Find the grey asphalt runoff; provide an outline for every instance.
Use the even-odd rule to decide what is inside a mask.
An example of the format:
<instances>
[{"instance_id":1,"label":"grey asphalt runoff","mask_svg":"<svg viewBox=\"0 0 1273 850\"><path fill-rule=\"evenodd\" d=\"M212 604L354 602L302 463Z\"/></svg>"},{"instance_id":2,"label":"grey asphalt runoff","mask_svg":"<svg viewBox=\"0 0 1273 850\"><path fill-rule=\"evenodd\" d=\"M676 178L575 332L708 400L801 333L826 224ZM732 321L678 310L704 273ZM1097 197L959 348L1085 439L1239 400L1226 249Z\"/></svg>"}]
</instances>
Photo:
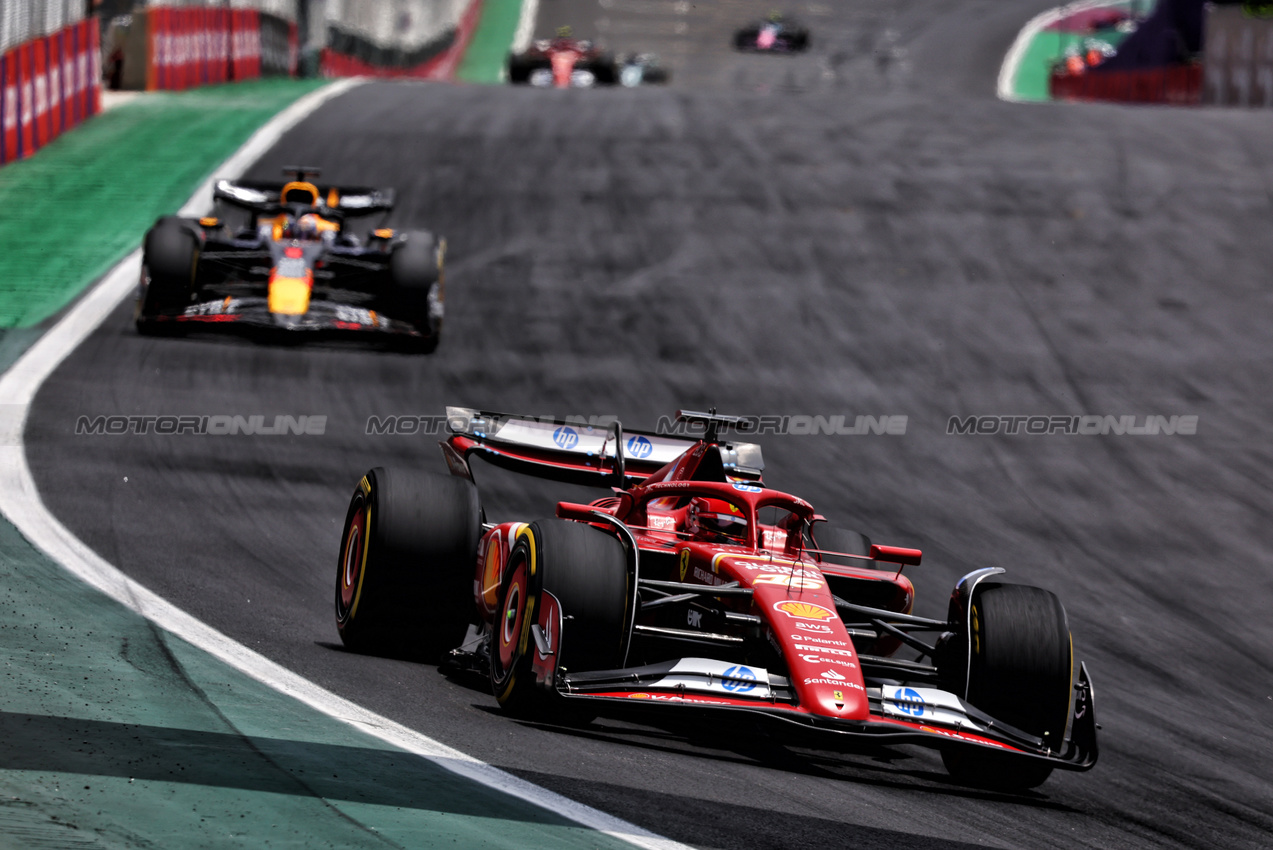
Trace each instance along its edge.
<instances>
[{"instance_id":1,"label":"grey asphalt runoff","mask_svg":"<svg viewBox=\"0 0 1273 850\"><path fill-rule=\"evenodd\" d=\"M914 0L887 12L872 4L830 3L808 10L815 46L807 57L738 56L712 34L667 89L559 91L385 83L358 88L308 119L259 162L250 176L269 179L293 161L322 165L329 180L397 187L396 228L434 228L449 238L447 321L440 351L427 358L350 346L261 344L237 338L140 339L125 304L55 373L36 400L26 441L42 497L63 522L104 557L200 619L343 696L549 788L696 847L1267 847L1273 830L1273 603L1269 362L1273 112L1001 103L993 95L998 63L1016 29L1043 4ZM606 721L576 731L522 724L500 716L493 697L422 664L360 656L341 650L331 615L336 555L347 498L360 475L374 464L443 472L434 436L366 435L369 416L441 414L447 403L558 416L613 414L639 428L683 406L742 414L907 415L905 436L762 436L769 481L879 542L923 548L916 613L941 617L954 580L987 565L1058 592L1096 686L1103 760L1091 774L1057 774L1035 793L999 796L953 785L932 752L906 747L868 755L828 755L715 734L682 735ZM74 436L79 415L327 415L322 436ZM1198 415L1196 435L947 435L952 415ZM578 491L480 467L479 482L492 519L541 517ZM584 23L591 8L545 0L545 8Z\"/></svg>"}]
</instances>

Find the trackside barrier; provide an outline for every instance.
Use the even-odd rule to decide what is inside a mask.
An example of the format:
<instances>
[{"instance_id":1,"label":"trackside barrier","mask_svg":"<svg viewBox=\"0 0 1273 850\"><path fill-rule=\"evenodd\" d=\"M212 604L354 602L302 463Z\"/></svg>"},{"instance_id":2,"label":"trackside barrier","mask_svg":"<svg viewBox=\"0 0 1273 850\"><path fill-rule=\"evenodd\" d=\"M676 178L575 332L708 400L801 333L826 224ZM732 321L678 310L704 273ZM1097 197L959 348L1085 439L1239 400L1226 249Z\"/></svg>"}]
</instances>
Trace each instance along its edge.
<instances>
[{"instance_id":1,"label":"trackside barrier","mask_svg":"<svg viewBox=\"0 0 1273 850\"><path fill-rule=\"evenodd\" d=\"M151 90L183 90L203 85L258 78L264 73L295 75L299 53L298 34L296 23L251 9L235 9L220 7L160 7L145 9L146 45L146 89Z\"/></svg>"},{"instance_id":2,"label":"trackside barrier","mask_svg":"<svg viewBox=\"0 0 1273 850\"><path fill-rule=\"evenodd\" d=\"M1131 103L1156 103L1180 105L1196 105L1201 102L1202 82L1202 65L1186 65L1160 68L1128 70L1102 70L1096 67L1080 74L1052 74L1049 85L1050 96L1057 100L1109 101Z\"/></svg>"},{"instance_id":3,"label":"trackside barrier","mask_svg":"<svg viewBox=\"0 0 1273 850\"><path fill-rule=\"evenodd\" d=\"M96 18L88 18L69 25L60 30L13 47L0 56L0 164L26 157L100 110L99 30Z\"/></svg>"},{"instance_id":4,"label":"trackside barrier","mask_svg":"<svg viewBox=\"0 0 1273 850\"><path fill-rule=\"evenodd\" d=\"M329 28L327 44L320 53L320 71L326 77L359 76L392 77L431 79L450 79L459 63L481 16L483 0L471 0L456 25L426 44L409 52L381 47L364 38L334 26Z\"/></svg>"}]
</instances>

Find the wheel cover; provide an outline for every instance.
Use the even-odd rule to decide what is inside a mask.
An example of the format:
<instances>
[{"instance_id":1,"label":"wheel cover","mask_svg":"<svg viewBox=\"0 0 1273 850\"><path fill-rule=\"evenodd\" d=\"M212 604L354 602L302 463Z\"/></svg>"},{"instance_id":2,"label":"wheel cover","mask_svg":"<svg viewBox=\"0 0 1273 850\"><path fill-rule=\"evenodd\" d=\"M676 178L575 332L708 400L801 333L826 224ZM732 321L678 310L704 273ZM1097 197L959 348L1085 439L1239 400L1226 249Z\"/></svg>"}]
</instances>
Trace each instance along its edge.
<instances>
[{"instance_id":1,"label":"wheel cover","mask_svg":"<svg viewBox=\"0 0 1273 850\"><path fill-rule=\"evenodd\" d=\"M523 559L518 564L511 576L497 626L498 658L501 671L505 673L511 670L524 649L522 635L526 613L526 602L529 597L528 576L526 564Z\"/></svg>"},{"instance_id":2,"label":"wheel cover","mask_svg":"<svg viewBox=\"0 0 1273 850\"><path fill-rule=\"evenodd\" d=\"M342 552L338 598L340 606L340 619L344 620L353 615L357 605L367 550L367 518L368 510L364 505L360 505L353 513L346 534L345 545Z\"/></svg>"}]
</instances>

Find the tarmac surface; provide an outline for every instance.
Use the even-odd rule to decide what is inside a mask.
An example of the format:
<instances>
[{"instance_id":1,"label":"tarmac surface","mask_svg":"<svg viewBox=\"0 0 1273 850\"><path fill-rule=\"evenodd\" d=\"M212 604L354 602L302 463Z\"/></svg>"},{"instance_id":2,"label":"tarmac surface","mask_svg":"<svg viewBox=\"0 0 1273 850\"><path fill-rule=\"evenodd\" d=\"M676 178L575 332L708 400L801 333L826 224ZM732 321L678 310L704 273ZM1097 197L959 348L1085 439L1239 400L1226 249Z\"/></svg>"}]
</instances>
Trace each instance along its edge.
<instances>
[{"instance_id":1,"label":"tarmac surface","mask_svg":"<svg viewBox=\"0 0 1273 850\"><path fill-rule=\"evenodd\" d=\"M1267 512L1273 476L1267 384L1273 115L1268 112L1005 104L993 98L995 73L1014 32L1041 4L911 1L892 12L850 2L813 9L814 49L803 57L739 56L728 49L728 27L663 89L563 91L373 83L331 102L263 158L250 176L269 179L295 159L322 165L331 181L396 186L395 228L432 227L449 238L447 322L439 352L424 358L342 346L267 346L236 338L140 339L125 304L44 384L26 431L29 459L44 500L62 521L105 558L200 619L331 690L511 772L677 840L702 847L1266 847L1273 830L1273 569ZM1011 579L1057 591L1096 687L1103 759L1091 774L1057 774L1037 792L1012 797L952 785L934 753L907 747L872 756L829 756L714 736L688 737L606 721L575 731L521 724L500 716L492 696L420 664L353 655L340 649L331 612L335 559L347 499L360 474L375 464L442 471L433 436L367 436L368 416L441 413L447 403L538 414L617 414L628 427L648 427L680 406L742 414L907 415L905 436L764 436L768 480L882 543L924 548L917 613L940 616L953 581L978 566L1007 566ZM74 436L79 415L327 415L323 436ZM1194 436L947 435L952 415L1198 415ZM479 467L477 477L492 519L542 516L575 491Z\"/></svg>"}]
</instances>

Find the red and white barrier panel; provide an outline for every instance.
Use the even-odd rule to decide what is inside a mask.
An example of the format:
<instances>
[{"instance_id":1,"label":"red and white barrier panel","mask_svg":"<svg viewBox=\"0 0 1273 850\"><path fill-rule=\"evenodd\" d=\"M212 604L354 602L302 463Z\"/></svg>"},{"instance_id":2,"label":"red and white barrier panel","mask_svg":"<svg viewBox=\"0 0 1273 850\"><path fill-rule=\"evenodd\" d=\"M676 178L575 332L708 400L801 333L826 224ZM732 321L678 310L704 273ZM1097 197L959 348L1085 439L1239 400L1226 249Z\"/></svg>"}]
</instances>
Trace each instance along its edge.
<instances>
[{"instance_id":1,"label":"red and white barrier panel","mask_svg":"<svg viewBox=\"0 0 1273 850\"><path fill-rule=\"evenodd\" d=\"M427 60L411 66L399 66L389 67L373 64L361 58L328 48L322 50L320 60L321 73L327 77L368 76L377 77L401 77L437 80L448 80L452 79L480 20L483 4L482 0L472 0L458 22L453 40L449 46Z\"/></svg>"},{"instance_id":2,"label":"red and white barrier panel","mask_svg":"<svg viewBox=\"0 0 1273 850\"><path fill-rule=\"evenodd\" d=\"M1050 94L1054 100L1090 100L1135 103L1156 103L1186 105L1195 105L1201 102L1202 68L1199 64L1132 70L1103 70L1096 68L1080 74L1054 74L1050 79Z\"/></svg>"},{"instance_id":3,"label":"red and white barrier panel","mask_svg":"<svg viewBox=\"0 0 1273 850\"><path fill-rule=\"evenodd\" d=\"M100 110L100 35L96 18L90 18L70 25L55 33L21 44L0 55L0 164L26 157Z\"/></svg>"},{"instance_id":4,"label":"red and white barrier panel","mask_svg":"<svg viewBox=\"0 0 1273 850\"><path fill-rule=\"evenodd\" d=\"M152 7L147 12L147 90L183 90L198 86L259 77L261 72L261 46L260 15L256 10L229 9L222 7Z\"/></svg>"}]
</instances>

